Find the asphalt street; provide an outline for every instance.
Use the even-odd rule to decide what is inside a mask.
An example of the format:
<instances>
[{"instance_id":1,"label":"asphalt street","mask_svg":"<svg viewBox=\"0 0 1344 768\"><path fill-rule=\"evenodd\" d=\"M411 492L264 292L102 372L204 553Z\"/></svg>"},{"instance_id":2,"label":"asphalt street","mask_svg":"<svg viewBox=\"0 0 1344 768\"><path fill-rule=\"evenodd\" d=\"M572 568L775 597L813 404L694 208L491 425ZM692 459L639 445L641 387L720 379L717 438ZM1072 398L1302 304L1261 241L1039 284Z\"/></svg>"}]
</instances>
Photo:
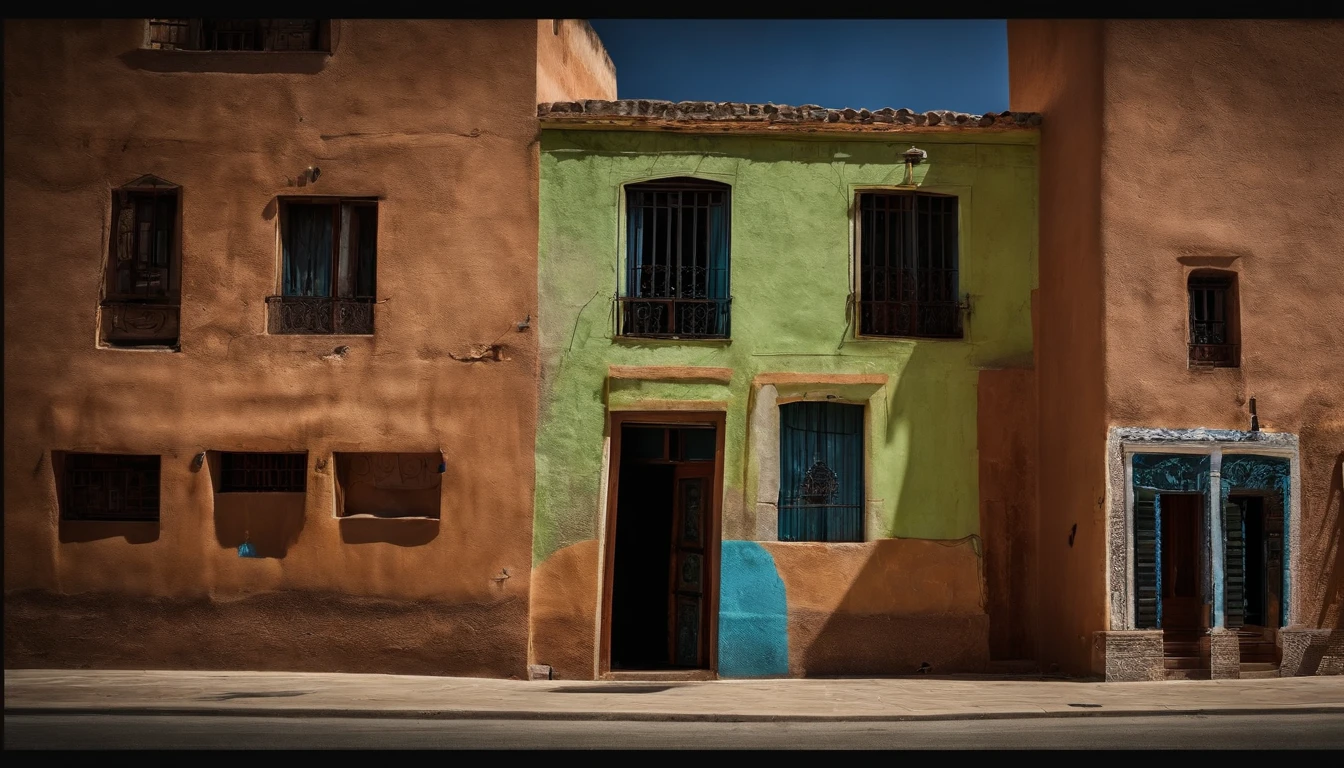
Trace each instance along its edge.
<instances>
[{"instance_id":1,"label":"asphalt street","mask_svg":"<svg viewBox=\"0 0 1344 768\"><path fill-rule=\"evenodd\" d=\"M540 720L439 720L351 718L246 717L227 715L158 716L136 715L17 715L4 718L4 749L661 749L1344 749L1344 714L1241 715L1055 718L844 723L607 722Z\"/></svg>"}]
</instances>

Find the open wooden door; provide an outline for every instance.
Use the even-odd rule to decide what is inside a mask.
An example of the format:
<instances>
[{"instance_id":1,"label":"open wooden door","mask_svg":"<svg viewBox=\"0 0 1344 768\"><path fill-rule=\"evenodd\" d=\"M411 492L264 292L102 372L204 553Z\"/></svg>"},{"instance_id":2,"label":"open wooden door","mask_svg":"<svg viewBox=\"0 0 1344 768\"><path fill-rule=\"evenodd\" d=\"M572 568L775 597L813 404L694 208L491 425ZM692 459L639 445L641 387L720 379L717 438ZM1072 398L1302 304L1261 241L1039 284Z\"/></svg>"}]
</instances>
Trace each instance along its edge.
<instances>
[{"instance_id":1,"label":"open wooden door","mask_svg":"<svg viewBox=\"0 0 1344 768\"><path fill-rule=\"evenodd\" d=\"M669 661L673 666L699 668L708 666L708 602L705 588L708 582L708 559L706 549L708 523L712 518L714 467L712 462L678 464L675 477L669 608Z\"/></svg>"}]
</instances>

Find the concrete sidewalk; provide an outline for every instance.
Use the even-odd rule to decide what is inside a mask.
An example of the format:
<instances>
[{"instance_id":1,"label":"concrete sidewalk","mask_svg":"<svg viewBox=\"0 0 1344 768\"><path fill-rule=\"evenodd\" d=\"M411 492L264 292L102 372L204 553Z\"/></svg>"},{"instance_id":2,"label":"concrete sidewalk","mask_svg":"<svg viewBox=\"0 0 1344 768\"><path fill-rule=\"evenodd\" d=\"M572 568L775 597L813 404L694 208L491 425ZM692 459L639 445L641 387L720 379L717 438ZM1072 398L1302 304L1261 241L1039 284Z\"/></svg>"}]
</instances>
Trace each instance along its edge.
<instances>
[{"instance_id":1,"label":"concrete sidewalk","mask_svg":"<svg viewBox=\"0 0 1344 768\"><path fill-rule=\"evenodd\" d=\"M1249 714L1287 711L1340 713L1344 725L1344 677L1298 677L1281 679L1112 683L1036 680L938 678L735 680L704 682L637 682L529 681L386 675L306 673L46 670L5 670L5 714L53 713L188 714L391 718L710 721L889 721L1169 714Z\"/></svg>"}]
</instances>

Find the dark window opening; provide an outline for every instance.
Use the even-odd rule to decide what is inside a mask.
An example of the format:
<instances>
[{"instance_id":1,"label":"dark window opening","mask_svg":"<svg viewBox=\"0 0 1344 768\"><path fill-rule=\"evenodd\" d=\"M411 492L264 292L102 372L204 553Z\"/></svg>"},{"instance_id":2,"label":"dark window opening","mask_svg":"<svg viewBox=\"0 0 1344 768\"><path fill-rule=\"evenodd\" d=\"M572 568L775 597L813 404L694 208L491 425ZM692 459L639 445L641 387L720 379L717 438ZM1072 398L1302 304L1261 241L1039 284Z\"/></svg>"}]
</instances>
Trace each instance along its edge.
<instances>
[{"instance_id":1,"label":"dark window opening","mask_svg":"<svg viewBox=\"0 0 1344 768\"><path fill-rule=\"evenodd\" d=\"M780 541L863 542L864 492L864 406L825 402L796 402L780 406L780 454L781 468L778 507L779 522L778 533Z\"/></svg>"},{"instance_id":2,"label":"dark window opening","mask_svg":"<svg viewBox=\"0 0 1344 768\"><path fill-rule=\"evenodd\" d=\"M282 295L268 297L270 334L372 334L375 296L377 209L375 201L334 199L327 201L286 201L282 208Z\"/></svg>"},{"instance_id":3,"label":"dark window opening","mask_svg":"<svg viewBox=\"0 0 1344 768\"><path fill-rule=\"evenodd\" d=\"M64 491L62 502L62 517L67 520L94 521L157 521L159 517L160 488L160 457L155 455L128 455L69 453L63 459Z\"/></svg>"},{"instance_id":4,"label":"dark window opening","mask_svg":"<svg viewBox=\"0 0 1344 768\"><path fill-rule=\"evenodd\" d=\"M1228 275L1196 275L1191 276L1188 283L1190 336L1189 341L1189 364L1193 366L1239 367L1239 342L1237 336L1237 303L1235 277Z\"/></svg>"},{"instance_id":5,"label":"dark window opening","mask_svg":"<svg viewBox=\"0 0 1344 768\"><path fill-rule=\"evenodd\" d=\"M859 197L859 281L858 290L859 334L865 336L904 336L942 338L962 338L962 307L958 294L958 199L952 196L903 192L863 193Z\"/></svg>"},{"instance_id":6,"label":"dark window opening","mask_svg":"<svg viewBox=\"0 0 1344 768\"><path fill-rule=\"evenodd\" d=\"M294 492L301 493L306 490L307 464L305 453L243 453L227 452L221 454L220 492Z\"/></svg>"},{"instance_id":7,"label":"dark window opening","mask_svg":"<svg viewBox=\"0 0 1344 768\"><path fill-rule=\"evenodd\" d=\"M325 50L322 19L149 19L149 47L157 49L206 51L302 51Z\"/></svg>"},{"instance_id":8,"label":"dark window opening","mask_svg":"<svg viewBox=\"0 0 1344 768\"><path fill-rule=\"evenodd\" d=\"M179 187L146 176L131 186L114 190L112 196L112 222L107 274L102 304L101 339L114 346L175 346L178 341L180 314L177 235Z\"/></svg>"},{"instance_id":9,"label":"dark window opening","mask_svg":"<svg viewBox=\"0 0 1344 768\"><path fill-rule=\"evenodd\" d=\"M730 331L729 250L729 186L695 179L676 179L627 186L627 239L625 289L617 298L618 336L696 339L728 338Z\"/></svg>"},{"instance_id":10,"label":"dark window opening","mask_svg":"<svg viewBox=\"0 0 1344 768\"><path fill-rule=\"evenodd\" d=\"M336 453L334 457L337 485L337 513L339 517L416 518L438 519L440 515L441 493L444 457L438 453Z\"/></svg>"},{"instance_id":11,"label":"dark window opening","mask_svg":"<svg viewBox=\"0 0 1344 768\"><path fill-rule=\"evenodd\" d=\"M1274 497L1255 494L1232 494L1224 508L1225 542L1225 590L1226 626L1234 628L1248 626L1278 628L1281 622L1283 586L1283 538L1284 528L1281 504Z\"/></svg>"}]
</instances>

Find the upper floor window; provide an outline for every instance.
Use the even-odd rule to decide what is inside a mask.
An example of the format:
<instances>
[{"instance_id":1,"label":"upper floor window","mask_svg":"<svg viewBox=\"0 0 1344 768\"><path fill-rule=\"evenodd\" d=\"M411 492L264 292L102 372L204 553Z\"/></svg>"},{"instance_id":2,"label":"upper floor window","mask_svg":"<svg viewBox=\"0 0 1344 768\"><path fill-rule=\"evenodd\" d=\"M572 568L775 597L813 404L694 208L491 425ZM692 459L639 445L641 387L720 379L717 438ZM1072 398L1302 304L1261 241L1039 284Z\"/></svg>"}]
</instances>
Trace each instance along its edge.
<instances>
[{"instance_id":1,"label":"upper floor window","mask_svg":"<svg viewBox=\"0 0 1344 768\"><path fill-rule=\"evenodd\" d=\"M63 456L63 479L62 518L69 520L123 521L158 521L159 515L160 456L154 455L130 455L70 453Z\"/></svg>"},{"instance_id":2,"label":"upper floor window","mask_svg":"<svg viewBox=\"0 0 1344 768\"><path fill-rule=\"evenodd\" d=\"M780 485L778 503L778 533L781 541L863 542L864 478L864 443L863 428L864 406L829 402L796 402L780 405Z\"/></svg>"},{"instance_id":3,"label":"upper floor window","mask_svg":"<svg viewBox=\"0 0 1344 768\"><path fill-rule=\"evenodd\" d=\"M323 199L283 200L281 206L281 232L282 254L281 295L269 297L269 332L283 334L373 334L373 307L375 299L377 204L373 199Z\"/></svg>"},{"instance_id":4,"label":"upper floor window","mask_svg":"<svg viewBox=\"0 0 1344 768\"><path fill-rule=\"evenodd\" d=\"M301 51L326 50L323 19L207 19L149 19L149 36L148 47L158 49L208 51Z\"/></svg>"},{"instance_id":5,"label":"upper floor window","mask_svg":"<svg viewBox=\"0 0 1344 768\"><path fill-rule=\"evenodd\" d=\"M178 219L179 187L152 176L146 176L113 191L112 199L110 248L102 304L101 338L106 343L116 346L174 346L178 340L180 293Z\"/></svg>"},{"instance_id":6,"label":"upper floor window","mask_svg":"<svg viewBox=\"0 0 1344 768\"><path fill-rule=\"evenodd\" d=\"M624 336L695 339L700 338L729 338L730 328L729 253L730 234L729 209L730 188L725 184L688 178L628 185L626 189L627 243L624 287L618 298L618 334Z\"/></svg>"},{"instance_id":7,"label":"upper floor window","mask_svg":"<svg viewBox=\"0 0 1344 768\"><path fill-rule=\"evenodd\" d=\"M958 201L957 197L916 192L873 192L860 194L857 240L859 259L857 298L859 335L866 336L889 336L962 338L962 307L958 294Z\"/></svg>"},{"instance_id":8,"label":"upper floor window","mask_svg":"<svg viewBox=\"0 0 1344 768\"><path fill-rule=\"evenodd\" d=\"M1189 320L1190 333L1188 351L1189 364L1193 366L1239 367L1238 311L1235 273L1195 272L1188 278Z\"/></svg>"}]
</instances>

